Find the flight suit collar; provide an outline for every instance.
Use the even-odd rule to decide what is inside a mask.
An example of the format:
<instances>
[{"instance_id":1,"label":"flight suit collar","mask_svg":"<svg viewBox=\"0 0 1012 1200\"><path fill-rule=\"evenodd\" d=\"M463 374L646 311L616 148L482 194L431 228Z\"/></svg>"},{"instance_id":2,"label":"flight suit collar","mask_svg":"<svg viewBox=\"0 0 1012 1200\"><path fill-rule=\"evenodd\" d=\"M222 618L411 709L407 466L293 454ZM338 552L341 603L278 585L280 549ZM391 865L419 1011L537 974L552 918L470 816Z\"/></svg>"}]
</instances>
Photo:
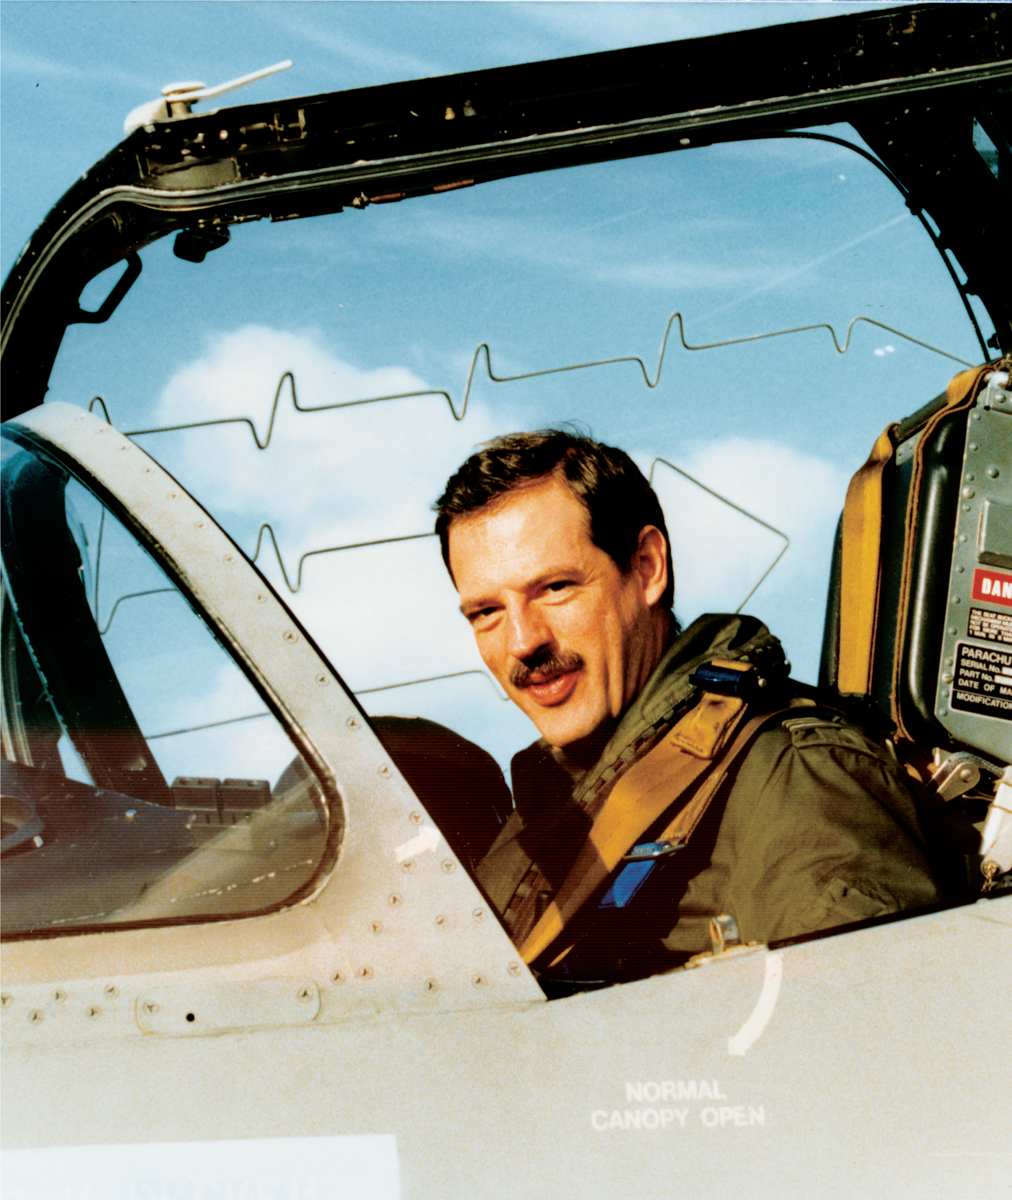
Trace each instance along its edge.
<instances>
[{"instance_id":1,"label":"flight suit collar","mask_svg":"<svg viewBox=\"0 0 1012 1200\"><path fill-rule=\"evenodd\" d=\"M697 619L673 641L642 689L626 711L595 764L589 770L578 767L562 749L550 747L542 738L521 755L540 750L538 757L549 755L573 782L573 801L582 803L598 786L607 782L637 756L646 743L671 724L676 714L693 696L696 690L688 679L699 666L716 658L751 662L766 676L785 676L789 668L780 642L759 620L747 615L705 614ZM517 809L523 811L526 798L517 794Z\"/></svg>"}]
</instances>

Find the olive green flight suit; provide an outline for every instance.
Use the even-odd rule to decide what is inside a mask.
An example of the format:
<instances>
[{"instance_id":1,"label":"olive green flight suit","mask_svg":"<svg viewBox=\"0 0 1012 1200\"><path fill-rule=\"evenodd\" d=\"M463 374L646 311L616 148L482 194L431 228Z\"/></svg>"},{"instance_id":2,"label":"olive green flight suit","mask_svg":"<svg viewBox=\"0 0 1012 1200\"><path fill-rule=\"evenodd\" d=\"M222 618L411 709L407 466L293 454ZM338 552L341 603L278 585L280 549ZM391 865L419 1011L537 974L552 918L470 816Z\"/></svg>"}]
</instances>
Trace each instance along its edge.
<instances>
[{"instance_id":1,"label":"olive green flight suit","mask_svg":"<svg viewBox=\"0 0 1012 1200\"><path fill-rule=\"evenodd\" d=\"M742 941L767 942L939 901L906 774L884 748L824 709L796 706L760 733L719 790L688 845L657 867L629 908L596 912L560 969L573 978L615 980L644 976L679 964L710 946L709 918L725 912L735 917ZM710 615L699 618L672 644L589 771L577 768L564 753L540 740L513 758L515 811L478 867L477 876L508 923L534 864L549 881L544 907L565 878L590 823L579 824L584 804L651 748L688 708L697 693L688 677L702 664L716 658L749 661L773 684L788 671L780 644L755 617ZM565 821L565 839L550 836Z\"/></svg>"}]
</instances>

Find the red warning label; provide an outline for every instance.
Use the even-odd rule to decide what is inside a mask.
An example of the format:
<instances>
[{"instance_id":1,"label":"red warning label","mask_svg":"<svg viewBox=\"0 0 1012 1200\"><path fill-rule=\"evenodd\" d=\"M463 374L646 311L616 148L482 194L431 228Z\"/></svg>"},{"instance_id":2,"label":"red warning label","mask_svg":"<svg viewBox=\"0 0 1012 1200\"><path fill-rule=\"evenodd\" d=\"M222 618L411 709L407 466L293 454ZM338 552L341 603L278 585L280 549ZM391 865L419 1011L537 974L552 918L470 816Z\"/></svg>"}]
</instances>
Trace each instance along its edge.
<instances>
[{"instance_id":1,"label":"red warning label","mask_svg":"<svg viewBox=\"0 0 1012 1200\"><path fill-rule=\"evenodd\" d=\"M1012 575L985 569L975 569L972 595L974 599L1010 607L1012 607Z\"/></svg>"}]
</instances>

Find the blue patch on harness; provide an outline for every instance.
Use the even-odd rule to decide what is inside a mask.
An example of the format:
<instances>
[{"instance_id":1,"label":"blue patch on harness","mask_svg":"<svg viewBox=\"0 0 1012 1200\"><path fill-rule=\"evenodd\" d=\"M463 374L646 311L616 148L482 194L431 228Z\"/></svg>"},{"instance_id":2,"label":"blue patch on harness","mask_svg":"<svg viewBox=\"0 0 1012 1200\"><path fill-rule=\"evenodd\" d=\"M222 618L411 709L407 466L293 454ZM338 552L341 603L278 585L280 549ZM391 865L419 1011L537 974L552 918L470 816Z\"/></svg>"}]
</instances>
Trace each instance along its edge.
<instances>
[{"instance_id":1,"label":"blue patch on harness","mask_svg":"<svg viewBox=\"0 0 1012 1200\"><path fill-rule=\"evenodd\" d=\"M616 909L626 907L635 896L649 875L662 859L666 857L679 847L667 842L650 842L636 845L625 857L625 864L615 877L599 904L599 909Z\"/></svg>"},{"instance_id":2,"label":"blue patch on harness","mask_svg":"<svg viewBox=\"0 0 1012 1200\"><path fill-rule=\"evenodd\" d=\"M657 864L657 860L628 863L616 876L599 905L600 909L616 909L626 907L635 895L647 877Z\"/></svg>"}]
</instances>

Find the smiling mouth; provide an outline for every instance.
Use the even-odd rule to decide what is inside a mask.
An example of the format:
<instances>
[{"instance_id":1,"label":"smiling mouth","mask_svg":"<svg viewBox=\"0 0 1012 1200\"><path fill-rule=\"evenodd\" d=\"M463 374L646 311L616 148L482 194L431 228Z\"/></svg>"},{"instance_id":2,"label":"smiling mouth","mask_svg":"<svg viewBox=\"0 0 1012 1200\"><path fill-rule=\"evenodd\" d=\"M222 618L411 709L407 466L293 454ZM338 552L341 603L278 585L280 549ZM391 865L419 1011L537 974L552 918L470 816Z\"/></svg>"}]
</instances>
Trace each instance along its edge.
<instances>
[{"instance_id":1,"label":"smiling mouth","mask_svg":"<svg viewBox=\"0 0 1012 1200\"><path fill-rule=\"evenodd\" d=\"M549 707L563 703L571 695L579 680L579 674L585 664L578 654L553 655L533 656L524 663L518 663L510 673L510 682L519 690L523 690L538 706Z\"/></svg>"},{"instance_id":2,"label":"smiling mouth","mask_svg":"<svg viewBox=\"0 0 1012 1200\"><path fill-rule=\"evenodd\" d=\"M560 704L567 699L575 688L578 681L578 670L573 670L555 675L542 681L535 677L525 688L528 695L540 706L549 707Z\"/></svg>"}]
</instances>

